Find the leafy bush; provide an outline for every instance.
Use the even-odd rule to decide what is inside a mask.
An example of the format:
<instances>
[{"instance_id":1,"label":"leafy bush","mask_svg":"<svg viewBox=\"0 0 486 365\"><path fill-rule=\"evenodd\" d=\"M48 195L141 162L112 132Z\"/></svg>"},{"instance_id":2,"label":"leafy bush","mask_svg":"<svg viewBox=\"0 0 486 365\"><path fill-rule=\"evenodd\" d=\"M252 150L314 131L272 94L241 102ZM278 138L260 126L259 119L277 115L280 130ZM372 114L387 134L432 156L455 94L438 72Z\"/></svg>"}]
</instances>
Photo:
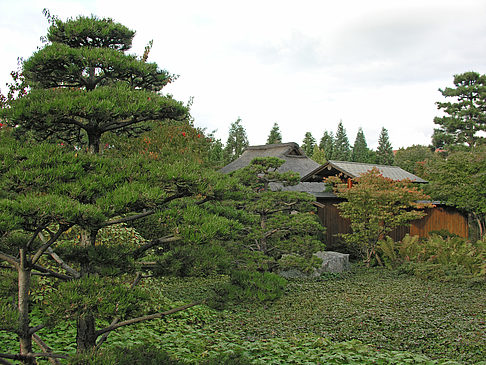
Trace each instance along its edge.
<instances>
[{"instance_id":1,"label":"leafy bush","mask_svg":"<svg viewBox=\"0 0 486 365\"><path fill-rule=\"evenodd\" d=\"M183 362L171 359L167 353L148 344L140 345L128 348L116 347L108 350L82 354L76 354L69 359L69 365L158 365L163 364L172 365L183 364Z\"/></svg>"},{"instance_id":2,"label":"leafy bush","mask_svg":"<svg viewBox=\"0 0 486 365\"><path fill-rule=\"evenodd\" d=\"M456 236L443 237L443 235L434 234L424 240L419 240L418 236L413 236L406 235L401 242L395 242L389 237L385 240L380 241L379 246L379 251L387 267L392 268L397 268L403 266L401 270L418 276L424 278L440 280L486 280L486 241L478 241L474 244L463 238Z\"/></svg>"}]
</instances>

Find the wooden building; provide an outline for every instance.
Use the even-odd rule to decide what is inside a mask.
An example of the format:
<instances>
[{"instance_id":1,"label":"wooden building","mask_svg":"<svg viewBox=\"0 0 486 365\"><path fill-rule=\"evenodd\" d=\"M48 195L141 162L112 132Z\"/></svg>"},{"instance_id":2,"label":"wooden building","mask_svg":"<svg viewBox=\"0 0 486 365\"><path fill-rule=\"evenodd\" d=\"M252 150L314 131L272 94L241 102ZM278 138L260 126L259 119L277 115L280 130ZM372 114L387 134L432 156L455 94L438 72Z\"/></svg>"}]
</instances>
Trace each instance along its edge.
<instances>
[{"instance_id":1,"label":"wooden building","mask_svg":"<svg viewBox=\"0 0 486 365\"><path fill-rule=\"evenodd\" d=\"M468 237L468 223L467 216L453 207L447 206L439 202L433 202L435 207L426 209L427 216L419 220L412 221L410 226L400 227L389 234L395 240L401 240L407 234L425 237L431 232L445 230L466 238ZM390 166L338 161L328 161L327 163L319 167L302 177L301 181L306 182L312 182L323 181L324 178L331 176L340 176L344 179L350 181L376 167L384 176L399 181L406 179L419 184L427 183L427 181L396 166ZM332 247L340 242L339 233L348 233L351 231L349 220L342 218L336 205L343 200L339 198L332 192L321 192L316 195L316 204L318 211L318 215L322 223L326 228L326 243Z\"/></svg>"},{"instance_id":2,"label":"wooden building","mask_svg":"<svg viewBox=\"0 0 486 365\"><path fill-rule=\"evenodd\" d=\"M248 147L239 158L219 170L223 173L230 173L236 170L247 166L255 157L277 157L286 161L278 170L279 172L292 171L299 173L302 182L293 186L271 183L271 190L290 190L304 192L314 195L317 212L322 224L326 227L326 243L330 248L340 242L339 233L350 233L350 224L348 220L341 217L335 204L341 201L333 192L326 192L326 186L322 179L331 176L341 176L350 182L373 168L377 168L386 177L399 181L406 179L421 185L428 182L396 166L390 166L338 161L329 161L323 165L317 163L306 156L295 142L278 144L255 146ZM445 230L463 237L468 237L468 224L467 217L456 209L434 201L435 208L427 209L427 214L424 218L412 222L410 226L398 228L389 235L394 239L401 240L407 233L424 237L433 231Z\"/></svg>"}]
</instances>

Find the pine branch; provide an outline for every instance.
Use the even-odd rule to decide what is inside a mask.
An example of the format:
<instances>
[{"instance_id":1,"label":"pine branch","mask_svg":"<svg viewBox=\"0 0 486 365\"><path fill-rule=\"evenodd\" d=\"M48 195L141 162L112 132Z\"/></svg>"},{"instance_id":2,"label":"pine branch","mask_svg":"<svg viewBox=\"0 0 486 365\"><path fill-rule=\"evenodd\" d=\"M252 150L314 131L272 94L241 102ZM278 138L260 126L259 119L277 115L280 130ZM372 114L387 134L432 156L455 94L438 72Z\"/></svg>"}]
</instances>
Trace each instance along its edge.
<instances>
[{"instance_id":1,"label":"pine branch","mask_svg":"<svg viewBox=\"0 0 486 365\"><path fill-rule=\"evenodd\" d=\"M172 309L167 311L135 318L128 320L106 327L103 329L96 331L96 336L99 336L107 332L109 332L123 326L130 325L149 320L159 318L181 311L203 303L203 301L198 301L189 304Z\"/></svg>"},{"instance_id":2,"label":"pine branch","mask_svg":"<svg viewBox=\"0 0 486 365\"><path fill-rule=\"evenodd\" d=\"M14 257L9 255L2 252L0 252L0 259L8 262L14 266L18 269L19 265L19 261Z\"/></svg>"},{"instance_id":3,"label":"pine branch","mask_svg":"<svg viewBox=\"0 0 486 365\"><path fill-rule=\"evenodd\" d=\"M60 226L57 232L45 243L39 248L35 254L32 259L32 264L34 265L40 258L47 249L53 244L54 244L61 235L63 233L72 226L70 225L60 225Z\"/></svg>"},{"instance_id":4,"label":"pine branch","mask_svg":"<svg viewBox=\"0 0 486 365\"><path fill-rule=\"evenodd\" d=\"M102 335L102 337L97 341L96 346L96 350L105 342L108 337L110 332L107 332ZM143 275L139 272L137 272L136 276L130 287L131 291L140 281ZM114 325L118 323L120 319L120 316L116 316L112 321L110 324L110 326Z\"/></svg>"},{"instance_id":5,"label":"pine branch","mask_svg":"<svg viewBox=\"0 0 486 365\"><path fill-rule=\"evenodd\" d=\"M43 351L46 353L53 354L53 352L51 348L36 334L33 334L33 339L41 349ZM61 365L61 364L57 359L53 357L49 357L48 360L51 364L56 365Z\"/></svg>"},{"instance_id":6,"label":"pine branch","mask_svg":"<svg viewBox=\"0 0 486 365\"><path fill-rule=\"evenodd\" d=\"M33 267L32 268L42 273L48 274L53 277L55 277L59 279L68 281L73 279L72 277L47 269L39 265L35 264L31 266Z\"/></svg>"},{"instance_id":7,"label":"pine branch","mask_svg":"<svg viewBox=\"0 0 486 365\"><path fill-rule=\"evenodd\" d=\"M80 274L75 270L68 265L53 251L52 247L48 246L47 251L55 261L61 265L61 267L74 277L76 279L80 278ZM42 242L46 242L46 240L42 233L43 232L39 232L39 238L40 238Z\"/></svg>"},{"instance_id":8,"label":"pine branch","mask_svg":"<svg viewBox=\"0 0 486 365\"><path fill-rule=\"evenodd\" d=\"M180 240L181 240L181 238L173 235L169 235L158 239L153 240L142 246L136 249L133 254L134 258L138 258L146 251L151 248L164 243L173 242Z\"/></svg>"}]
</instances>

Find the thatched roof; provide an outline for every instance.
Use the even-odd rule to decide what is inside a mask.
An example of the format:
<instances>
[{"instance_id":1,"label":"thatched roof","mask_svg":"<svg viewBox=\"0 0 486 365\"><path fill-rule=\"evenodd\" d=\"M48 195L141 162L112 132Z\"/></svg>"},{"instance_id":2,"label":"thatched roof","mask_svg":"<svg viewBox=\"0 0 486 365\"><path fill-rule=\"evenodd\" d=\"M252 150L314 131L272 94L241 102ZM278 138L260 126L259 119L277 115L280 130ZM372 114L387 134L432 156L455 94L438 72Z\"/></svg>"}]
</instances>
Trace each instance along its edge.
<instances>
[{"instance_id":1,"label":"thatched roof","mask_svg":"<svg viewBox=\"0 0 486 365\"><path fill-rule=\"evenodd\" d=\"M409 180L416 183L427 183L427 181L413 174L408 172L397 166L379 165L353 162L329 160L326 164L320 166L302 177L301 181L314 182L318 181L321 182L325 177L334 176L342 173L345 177L354 178L358 177L374 168L377 168L383 176L396 181Z\"/></svg>"},{"instance_id":2,"label":"thatched roof","mask_svg":"<svg viewBox=\"0 0 486 365\"><path fill-rule=\"evenodd\" d=\"M300 175L301 177L316 169L321 165L307 157L297 143L291 142L289 143L274 144L255 146L249 146L238 159L223 167L220 171L224 173L230 173L241 168L248 166L253 159L259 157L277 157L286 161L278 170L280 172L294 171ZM285 186L275 183L271 185L271 190L295 191L306 192L315 195L323 191L325 187L322 182L302 183L292 186Z\"/></svg>"},{"instance_id":3,"label":"thatched roof","mask_svg":"<svg viewBox=\"0 0 486 365\"><path fill-rule=\"evenodd\" d=\"M272 144L268 145L250 146L244 151L240 157L222 168L220 171L224 173L229 173L244 167L248 166L253 159L259 157L277 157L286 161L278 170L280 172L293 171L298 173L301 177L318 168L321 165L307 157L297 143L291 142L290 143Z\"/></svg>"}]
</instances>

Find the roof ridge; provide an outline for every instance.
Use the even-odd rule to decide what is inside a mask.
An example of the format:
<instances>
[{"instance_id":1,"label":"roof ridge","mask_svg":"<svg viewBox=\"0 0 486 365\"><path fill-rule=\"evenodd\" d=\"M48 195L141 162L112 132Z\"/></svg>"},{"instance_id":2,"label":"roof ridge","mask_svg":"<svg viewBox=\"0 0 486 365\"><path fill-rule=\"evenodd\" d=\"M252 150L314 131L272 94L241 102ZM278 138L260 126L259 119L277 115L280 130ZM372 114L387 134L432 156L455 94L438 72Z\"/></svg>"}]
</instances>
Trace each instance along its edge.
<instances>
[{"instance_id":1,"label":"roof ridge","mask_svg":"<svg viewBox=\"0 0 486 365\"><path fill-rule=\"evenodd\" d=\"M350 161L329 160L328 160L328 163L344 163L360 165L364 165L380 167L394 168L398 168L403 169L399 166L395 165L387 165L371 163L367 163ZM404 171L406 171L405 169Z\"/></svg>"}]
</instances>

